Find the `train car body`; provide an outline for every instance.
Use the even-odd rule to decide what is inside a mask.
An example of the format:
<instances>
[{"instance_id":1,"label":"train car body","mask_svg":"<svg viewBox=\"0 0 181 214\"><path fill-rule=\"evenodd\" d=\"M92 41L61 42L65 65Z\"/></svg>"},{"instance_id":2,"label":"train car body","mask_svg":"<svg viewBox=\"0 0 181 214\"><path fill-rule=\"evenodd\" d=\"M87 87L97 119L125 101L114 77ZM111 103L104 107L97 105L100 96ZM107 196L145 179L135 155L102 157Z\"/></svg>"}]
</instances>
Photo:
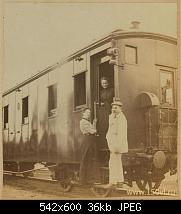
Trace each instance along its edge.
<instances>
[{"instance_id":1,"label":"train car body","mask_svg":"<svg viewBox=\"0 0 181 214\"><path fill-rule=\"evenodd\" d=\"M144 167L148 162L157 164L159 170L163 167L159 165L164 161L163 153L159 153L154 159L154 154L159 151L171 154L176 154L177 136L177 40L167 36L151 33L135 31L126 32L121 30L117 30L105 37L93 43L62 60L56 64L47 68L36 75L7 91L3 95L3 134L4 162L7 169L12 169L12 164L17 162L20 163L20 171L31 169L34 163L42 162L60 164L78 164L81 158L80 151L80 147L82 140L79 124L81 117L82 108L88 106L92 108L94 118L99 108L100 79L103 75L108 77L115 92L115 98L119 98L123 104L123 110L128 122L128 136L129 152L125 157L123 164L132 170L131 177L134 177L135 163ZM112 48L116 50L112 59L107 53ZM14 164L14 170L16 171L18 167Z\"/></svg>"}]
</instances>

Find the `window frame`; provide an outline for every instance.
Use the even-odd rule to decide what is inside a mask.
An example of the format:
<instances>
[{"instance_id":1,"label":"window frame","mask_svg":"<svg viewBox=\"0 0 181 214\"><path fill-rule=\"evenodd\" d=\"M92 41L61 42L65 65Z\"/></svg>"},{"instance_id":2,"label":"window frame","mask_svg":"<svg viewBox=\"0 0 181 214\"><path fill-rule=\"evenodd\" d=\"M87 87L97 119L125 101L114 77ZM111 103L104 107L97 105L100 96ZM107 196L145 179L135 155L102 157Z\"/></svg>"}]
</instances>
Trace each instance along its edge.
<instances>
[{"instance_id":1,"label":"window frame","mask_svg":"<svg viewBox=\"0 0 181 214\"><path fill-rule=\"evenodd\" d=\"M29 124L29 96L26 96L22 98L22 124L23 125ZM28 108L27 112L27 116L25 117L23 117L24 116L23 111L24 110L23 105L24 104L23 100L24 100L27 99L27 110ZM27 118L28 121L25 121L25 118Z\"/></svg>"},{"instance_id":2,"label":"window frame","mask_svg":"<svg viewBox=\"0 0 181 214\"><path fill-rule=\"evenodd\" d=\"M81 71L73 75L74 90L74 111L80 110L80 109L84 108L87 104L87 77L86 72L87 74L87 69L82 71ZM75 80L76 80L75 78L79 75L80 75L83 74L85 75L85 103L80 105L76 105L76 89L75 91L76 85Z\"/></svg>"},{"instance_id":3,"label":"window frame","mask_svg":"<svg viewBox=\"0 0 181 214\"><path fill-rule=\"evenodd\" d=\"M55 84L52 84L47 87L48 89L48 108L47 106L48 110L48 118L53 118L57 116L58 101L58 96L57 91L58 93L57 87L57 83L53 83ZM56 86L56 107L51 109L49 109L49 89L54 86L55 86ZM52 115L50 114L53 109L55 111Z\"/></svg>"},{"instance_id":4,"label":"window frame","mask_svg":"<svg viewBox=\"0 0 181 214\"><path fill-rule=\"evenodd\" d=\"M125 64L132 65L138 65L138 46L133 45L129 44L125 44L124 47L124 60ZM135 59L137 60L135 60L136 62L137 63L129 62L126 60L126 50L127 46L128 48L132 48L136 50L135 58L136 57Z\"/></svg>"},{"instance_id":5,"label":"window frame","mask_svg":"<svg viewBox=\"0 0 181 214\"><path fill-rule=\"evenodd\" d=\"M3 128L4 130L8 130L9 129L9 104L3 107ZM5 109L7 106L7 122L5 123ZM7 124L8 124L8 126L7 128L5 124Z\"/></svg>"},{"instance_id":6,"label":"window frame","mask_svg":"<svg viewBox=\"0 0 181 214\"><path fill-rule=\"evenodd\" d=\"M176 95L175 86L176 88L175 81L175 74L174 70L171 69L161 68L159 70L159 83L160 99L160 104L162 108L172 108L172 109L176 107ZM172 78L172 82L171 84L173 96L173 102L172 104L164 103L162 101L162 96L161 81L161 73L164 73L171 74Z\"/></svg>"}]
</instances>

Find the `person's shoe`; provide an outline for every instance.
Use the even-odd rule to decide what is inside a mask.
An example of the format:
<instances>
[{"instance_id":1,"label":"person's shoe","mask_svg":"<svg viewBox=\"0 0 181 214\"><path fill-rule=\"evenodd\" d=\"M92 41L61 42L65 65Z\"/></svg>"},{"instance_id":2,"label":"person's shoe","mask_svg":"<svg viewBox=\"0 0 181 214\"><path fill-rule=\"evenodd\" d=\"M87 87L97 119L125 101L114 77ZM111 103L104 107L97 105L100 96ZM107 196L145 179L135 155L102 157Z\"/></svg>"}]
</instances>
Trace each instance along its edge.
<instances>
[{"instance_id":1,"label":"person's shoe","mask_svg":"<svg viewBox=\"0 0 181 214\"><path fill-rule=\"evenodd\" d=\"M123 183L122 182L118 182L116 185L117 188L123 188Z\"/></svg>"},{"instance_id":2,"label":"person's shoe","mask_svg":"<svg viewBox=\"0 0 181 214\"><path fill-rule=\"evenodd\" d=\"M108 189L113 187L115 185L110 183L106 185L106 186L104 187Z\"/></svg>"},{"instance_id":3,"label":"person's shoe","mask_svg":"<svg viewBox=\"0 0 181 214\"><path fill-rule=\"evenodd\" d=\"M125 182L123 183L129 186L129 187L133 187L133 184L131 180L129 180Z\"/></svg>"},{"instance_id":4,"label":"person's shoe","mask_svg":"<svg viewBox=\"0 0 181 214\"><path fill-rule=\"evenodd\" d=\"M103 183L99 182L93 182L92 185L96 186L97 185L101 185Z\"/></svg>"},{"instance_id":5,"label":"person's shoe","mask_svg":"<svg viewBox=\"0 0 181 214\"><path fill-rule=\"evenodd\" d=\"M177 170L175 169L170 171L170 175L173 175L177 173Z\"/></svg>"}]
</instances>

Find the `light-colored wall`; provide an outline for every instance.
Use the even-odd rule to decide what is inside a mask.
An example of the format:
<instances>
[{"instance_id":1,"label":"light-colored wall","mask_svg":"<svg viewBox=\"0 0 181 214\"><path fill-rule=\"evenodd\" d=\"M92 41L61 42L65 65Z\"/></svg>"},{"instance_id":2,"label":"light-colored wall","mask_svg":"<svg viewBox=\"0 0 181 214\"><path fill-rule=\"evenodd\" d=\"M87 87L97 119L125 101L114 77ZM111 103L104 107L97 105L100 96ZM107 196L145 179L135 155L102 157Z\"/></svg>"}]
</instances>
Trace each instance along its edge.
<instances>
[{"instance_id":1,"label":"light-colored wall","mask_svg":"<svg viewBox=\"0 0 181 214\"><path fill-rule=\"evenodd\" d=\"M72 61L65 64L58 69L57 90L58 94L58 98L57 102L58 108L56 125L55 126L57 130L57 140L58 152L60 155L60 157L64 158L64 160L69 158L73 158L72 153L74 148L73 131L73 94L74 88L73 79L72 74L73 76L73 63Z\"/></svg>"},{"instance_id":2,"label":"light-colored wall","mask_svg":"<svg viewBox=\"0 0 181 214\"><path fill-rule=\"evenodd\" d=\"M156 51L155 54L155 63L161 65L177 68L177 46L172 44L160 41L156 41L155 44Z\"/></svg>"},{"instance_id":3,"label":"light-colored wall","mask_svg":"<svg viewBox=\"0 0 181 214\"><path fill-rule=\"evenodd\" d=\"M7 98L8 96L9 102L9 141L12 142L15 140L15 92L12 92L12 93L6 96Z\"/></svg>"},{"instance_id":4,"label":"light-colored wall","mask_svg":"<svg viewBox=\"0 0 181 214\"><path fill-rule=\"evenodd\" d=\"M144 127L144 120L143 116L136 105L136 97L142 92L151 92L155 94L160 98L160 86L159 73L157 68L157 64L160 64L164 66L176 66L177 59L176 58L176 45L172 45L167 42L164 42L151 39L135 38L128 39L124 39L119 41L120 55L119 60L119 64L124 64L124 69L119 68L119 77L120 87L119 91L121 100L123 103L123 110L128 120L128 129L129 143L130 147L139 147L143 141L145 141L144 137L139 134L143 133ZM125 45L129 45L137 47L138 63L136 64L129 64L125 62L125 53L124 51Z\"/></svg>"},{"instance_id":5,"label":"light-colored wall","mask_svg":"<svg viewBox=\"0 0 181 214\"><path fill-rule=\"evenodd\" d=\"M39 104L38 97L38 80L36 80L32 82L29 85L29 140L31 136L33 131L39 130L38 129L38 102Z\"/></svg>"},{"instance_id":6,"label":"light-colored wall","mask_svg":"<svg viewBox=\"0 0 181 214\"><path fill-rule=\"evenodd\" d=\"M90 57L90 53L82 55L83 61L71 61L55 69L35 80L20 88L20 92L14 91L3 98L3 106L9 104L9 141L16 140L16 144L20 142L21 136L24 143L31 138L33 132L37 130L38 138L38 145L42 142L43 138L46 134L48 138L43 140L49 140L50 135L55 135L57 150L61 157L70 158L70 154L81 144L79 122L81 118L81 111L74 109L74 75L86 70L86 79L87 105L90 106ZM132 126L136 127L133 122L138 123L132 117L135 112L131 110L134 108L134 98L142 91L149 91L159 95L159 80L156 65L157 64L168 66L176 66L176 46L166 43L149 39L132 38L132 39L121 39L118 44L120 53L119 58L119 64L124 64L124 69L118 68L120 83L120 96L124 104L123 109L125 113L128 117L128 121L132 121ZM57 84L57 115L54 117L48 118L48 86L53 84ZM125 62L125 58L124 51L125 45L129 45L137 47L138 53L138 64L129 64ZM22 125L22 98L27 96L29 96L29 124ZM7 132L4 131L5 139L8 139ZM19 102L19 110L17 107ZM18 130L21 133L17 133Z\"/></svg>"},{"instance_id":7,"label":"light-colored wall","mask_svg":"<svg viewBox=\"0 0 181 214\"><path fill-rule=\"evenodd\" d=\"M47 133L48 131L48 123L47 119L48 113L48 74L41 76L38 80L38 143L40 143L46 131Z\"/></svg>"}]
</instances>

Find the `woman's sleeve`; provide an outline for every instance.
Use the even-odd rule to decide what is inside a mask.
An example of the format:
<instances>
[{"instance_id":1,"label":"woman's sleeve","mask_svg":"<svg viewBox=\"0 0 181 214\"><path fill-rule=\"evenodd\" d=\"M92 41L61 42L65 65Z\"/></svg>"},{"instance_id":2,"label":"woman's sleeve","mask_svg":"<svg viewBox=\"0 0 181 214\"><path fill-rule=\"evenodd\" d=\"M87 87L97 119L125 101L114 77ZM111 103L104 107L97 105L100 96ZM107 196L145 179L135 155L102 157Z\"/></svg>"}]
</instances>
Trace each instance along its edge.
<instances>
[{"instance_id":1,"label":"woman's sleeve","mask_svg":"<svg viewBox=\"0 0 181 214\"><path fill-rule=\"evenodd\" d=\"M81 121L80 124L80 128L82 133L85 134L95 134L96 133L96 129L95 128L90 122L86 121Z\"/></svg>"}]
</instances>

